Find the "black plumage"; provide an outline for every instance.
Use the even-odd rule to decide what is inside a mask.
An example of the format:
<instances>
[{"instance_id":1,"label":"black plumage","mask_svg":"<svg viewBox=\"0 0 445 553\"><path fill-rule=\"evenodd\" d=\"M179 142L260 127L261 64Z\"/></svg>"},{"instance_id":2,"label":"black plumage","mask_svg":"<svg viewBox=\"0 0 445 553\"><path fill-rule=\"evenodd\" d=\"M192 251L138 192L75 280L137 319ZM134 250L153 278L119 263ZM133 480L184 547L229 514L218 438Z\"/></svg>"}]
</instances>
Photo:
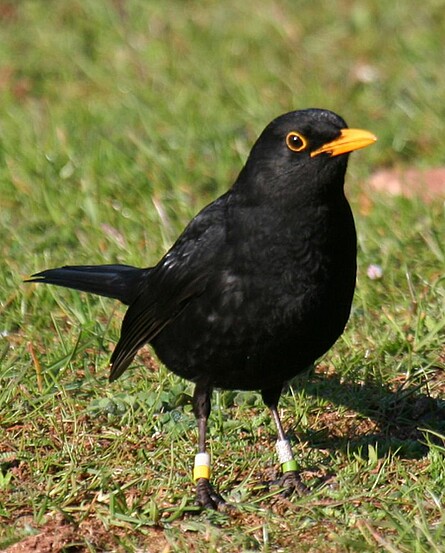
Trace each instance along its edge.
<instances>
[{"instance_id":1,"label":"black plumage","mask_svg":"<svg viewBox=\"0 0 445 553\"><path fill-rule=\"evenodd\" d=\"M365 130L349 129L339 116L327 110L311 109L286 113L270 123L255 143L244 167L230 190L205 208L192 220L172 247L155 267L143 269L123 265L75 266L47 270L32 276L32 281L59 285L118 299L129 306L122 325L121 337L112 355L110 381L118 378L131 363L138 349L150 342L161 361L173 372L196 383L194 406L199 425L201 454L205 452L205 432L212 388L260 390L276 421L280 440L286 441L276 408L284 383L311 364L330 348L343 331L349 316L356 278L356 237L353 217L343 189L348 153L372 143L376 138ZM197 473L198 502L207 507L215 507L223 501L211 488L208 474L201 478ZM284 480L286 486L303 489L293 463Z\"/></svg>"}]
</instances>

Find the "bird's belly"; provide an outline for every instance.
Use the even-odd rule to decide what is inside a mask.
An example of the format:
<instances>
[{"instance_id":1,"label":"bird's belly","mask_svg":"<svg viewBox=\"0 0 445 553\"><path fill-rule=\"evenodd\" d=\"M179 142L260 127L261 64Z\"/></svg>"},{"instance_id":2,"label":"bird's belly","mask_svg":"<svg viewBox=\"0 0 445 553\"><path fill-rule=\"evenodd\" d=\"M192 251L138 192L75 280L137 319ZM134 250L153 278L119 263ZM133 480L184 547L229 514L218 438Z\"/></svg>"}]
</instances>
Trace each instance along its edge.
<instances>
[{"instance_id":1,"label":"bird's belly","mask_svg":"<svg viewBox=\"0 0 445 553\"><path fill-rule=\"evenodd\" d=\"M220 295L217 286L209 288L198 300L194 301L151 342L162 362L175 373L192 381L206 379L210 385L227 389L261 389L281 384L306 368L330 348L342 332L349 316L355 281L355 262L349 274L335 275L328 272L328 278L322 278L318 272L305 271L305 281L293 278L284 271L268 277L254 274L249 281L244 274L242 279L232 279L230 291Z\"/></svg>"}]
</instances>

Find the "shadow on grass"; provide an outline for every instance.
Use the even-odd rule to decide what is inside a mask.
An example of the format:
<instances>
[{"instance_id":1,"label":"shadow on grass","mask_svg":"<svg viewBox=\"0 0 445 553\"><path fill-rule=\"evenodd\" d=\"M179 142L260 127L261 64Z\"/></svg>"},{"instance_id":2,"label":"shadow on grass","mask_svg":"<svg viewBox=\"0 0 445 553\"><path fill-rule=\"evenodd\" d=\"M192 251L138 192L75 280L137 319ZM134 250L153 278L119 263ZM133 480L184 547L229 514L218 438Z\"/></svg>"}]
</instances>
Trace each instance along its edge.
<instances>
[{"instance_id":1,"label":"shadow on grass","mask_svg":"<svg viewBox=\"0 0 445 553\"><path fill-rule=\"evenodd\" d=\"M321 375L312 373L305 378L294 381L295 388L308 394L326 400L338 408L328 409L318 417L315 427L306 429L303 433L295 430L295 436L308 443L310 447L348 451L360 451L363 456L371 444L376 448L379 457L392 453L402 458L413 459L422 457L427 454L429 447L428 442L444 445L444 440L438 436L445 436L445 400L434 398L420 391L426 384L406 384L395 390L386 385L370 382L359 384L342 381L338 375ZM337 409L341 406L357 413L356 417L347 416ZM429 431L427 440L425 431Z\"/></svg>"}]
</instances>

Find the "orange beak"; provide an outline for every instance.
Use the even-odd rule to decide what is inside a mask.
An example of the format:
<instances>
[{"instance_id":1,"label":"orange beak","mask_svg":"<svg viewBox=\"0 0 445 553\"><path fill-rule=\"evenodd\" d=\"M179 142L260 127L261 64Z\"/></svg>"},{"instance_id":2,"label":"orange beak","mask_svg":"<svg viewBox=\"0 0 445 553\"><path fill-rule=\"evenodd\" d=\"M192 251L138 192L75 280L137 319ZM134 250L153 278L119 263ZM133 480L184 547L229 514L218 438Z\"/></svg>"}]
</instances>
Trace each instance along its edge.
<instances>
[{"instance_id":1,"label":"orange beak","mask_svg":"<svg viewBox=\"0 0 445 553\"><path fill-rule=\"evenodd\" d=\"M340 135L333 140L323 145L319 148L311 153L311 157L314 157L320 154L325 153L332 157L354 151L368 146L376 141L378 139L373 134L365 130L346 128L347 129L342 129Z\"/></svg>"}]
</instances>

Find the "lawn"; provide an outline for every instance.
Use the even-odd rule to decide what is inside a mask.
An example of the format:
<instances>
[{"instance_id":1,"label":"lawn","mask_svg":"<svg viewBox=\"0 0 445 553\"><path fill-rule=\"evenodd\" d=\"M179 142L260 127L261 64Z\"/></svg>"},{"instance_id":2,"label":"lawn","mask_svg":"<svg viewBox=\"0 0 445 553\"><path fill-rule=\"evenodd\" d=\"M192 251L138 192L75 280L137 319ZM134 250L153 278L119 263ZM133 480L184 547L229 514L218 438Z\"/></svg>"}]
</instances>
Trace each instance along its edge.
<instances>
[{"instance_id":1,"label":"lawn","mask_svg":"<svg viewBox=\"0 0 445 553\"><path fill-rule=\"evenodd\" d=\"M254 552L445 552L445 231L443 194L427 202L420 196L398 197L373 190L370 175L383 168L424 171L444 164L445 79L444 64L445 8L444 0L305 2L300 1L94 0L4 0L0 5L0 250L3 261L0 276L0 549L10 552ZM191 468L198 438L191 406L192 385L167 372L148 348L141 351L133 368L114 384L108 384L108 358L118 338L124 308L115 302L75 292L22 283L33 272L62 264L125 263L144 266L155 264L197 211L226 190L236 177L255 138L272 118L288 110L320 106L340 113L351 127L365 128L379 136L375 146L351 155L346 190L355 214L359 244L357 289L350 321L343 336L310 373L292 382L279 405L310 495L284 499L263 484L277 476L274 424L257 393L215 392L209 430L216 487L237 509L232 513L200 512L195 506ZM382 267L382 278L369 278L371 265Z\"/></svg>"}]
</instances>

